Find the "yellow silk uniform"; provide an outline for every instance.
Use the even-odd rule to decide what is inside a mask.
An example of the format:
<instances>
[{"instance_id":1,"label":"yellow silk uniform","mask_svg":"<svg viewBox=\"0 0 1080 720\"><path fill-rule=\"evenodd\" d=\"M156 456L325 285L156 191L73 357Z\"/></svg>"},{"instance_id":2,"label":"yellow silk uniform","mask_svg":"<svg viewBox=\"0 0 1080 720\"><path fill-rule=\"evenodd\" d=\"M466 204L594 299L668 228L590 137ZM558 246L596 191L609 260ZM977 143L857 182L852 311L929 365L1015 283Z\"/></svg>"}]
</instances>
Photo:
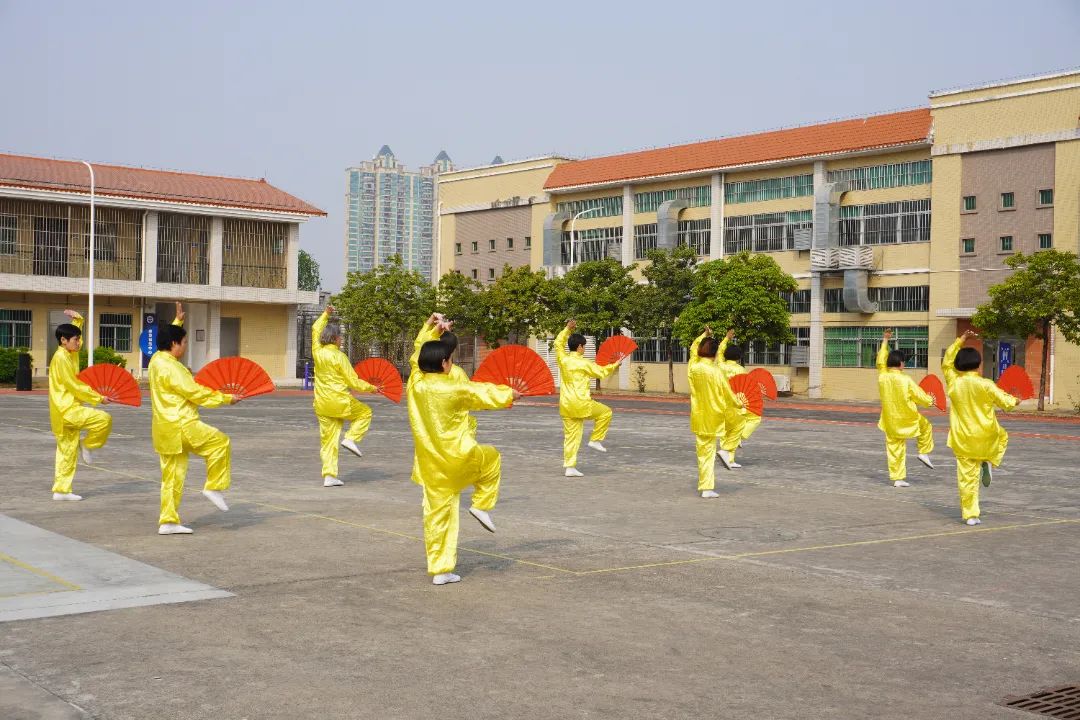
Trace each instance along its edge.
<instances>
[{"instance_id":1,"label":"yellow silk uniform","mask_svg":"<svg viewBox=\"0 0 1080 720\"><path fill-rule=\"evenodd\" d=\"M497 503L501 474L501 456L494 447L477 444L468 424L470 411L506 408L512 404L513 396L509 387L484 383L458 382L447 374L418 372L408 386L408 412L415 448L414 465L420 477L423 494L424 533L428 574L436 575L453 571L456 565L459 522L459 496L464 489L473 484L472 506L488 512Z\"/></svg>"},{"instance_id":2,"label":"yellow silk uniform","mask_svg":"<svg viewBox=\"0 0 1080 720\"><path fill-rule=\"evenodd\" d=\"M950 401L950 430L947 444L954 452L957 462L957 477L963 520L980 517L979 503L980 463L986 461L996 467L1001 463L1008 444L1008 433L998 424L995 408L1009 410L1017 406L1018 400L988 379L981 377L977 370L962 372L957 371L954 364L957 355L963 345L963 338L958 338L947 350L941 364Z\"/></svg>"},{"instance_id":3,"label":"yellow silk uniform","mask_svg":"<svg viewBox=\"0 0 1080 720\"><path fill-rule=\"evenodd\" d=\"M741 402L737 402L725 408L726 419L724 432L721 439L721 447L729 453L731 461L734 462L736 450L741 441L749 438L761 423L761 417L751 413L742 406ZM720 342L717 357L717 363L727 382L736 375L747 374L746 367L733 360L723 360L723 354L728 344L728 340L726 336Z\"/></svg>"},{"instance_id":4,"label":"yellow silk uniform","mask_svg":"<svg viewBox=\"0 0 1080 720\"><path fill-rule=\"evenodd\" d=\"M207 465L207 479L204 490L225 491L230 487L230 440L223 432L200 421L197 406L211 408L232 403L232 396L215 391L195 382L189 370L169 352L157 351L149 362L149 382L152 406L152 440L155 451L159 453L162 478L159 524L180 524L178 509L182 497L188 466L188 456L191 451L204 458Z\"/></svg>"},{"instance_id":5,"label":"yellow silk uniform","mask_svg":"<svg viewBox=\"0 0 1080 720\"><path fill-rule=\"evenodd\" d=\"M890 350L887 341L883 340L876 357L879 393L882 406L878 426L885 434L888 468L891 481L904 480L906 476L906 443L908 439L917 438L918 453L929 454L934 450L933 429L929 420L918 411L918 406L928 407L933 404L933 398L899 368L888 368L887 361Z\"/></svg>"},{"instance_id":6,"label":"yellow silk uniform","mask_svg":"<svg viewBox=\"0 0 1080 720\"><path fill-rule=\"evenodd\" d=\"M714 358L703 358L698 355L698 348L706 336L703 332L691 345L688 367L688 377L690 388L690 417L691 431L695 436L699 479L698 491L713 490L715 486L715 464L717 439L725 434L727 411L730 406L739 407L740 403L731 388L725 375Z\"/></svg>"},{"instance_id":7,"label":"yellow silk uniform","mask_svg":"<svg viewBox=\"0 0 1080 720\"><path fill-rule=\"evenodd\" d=\"M367 393L375 392L375 387L359 378L345 353L335 344L322 344L319 339L329 320L329 315L325 311L312 325L312 351L315 367L315 375L313 407L318 421L320 434L320 453L323 477L338 477L339 443L345 420L351 423L345 437L359 444L369 430L372 412L369 407L352 397L350 390Z\"/></svg>"},{"instance_id":8,"label":"yellow silk uniform","mask_svg":"<svg viewBox=\"0 0 1080 720\"><path fill-rule=\"evenodd\" d=\"M560 374L560 400L559 407L564 427L564 467L575 467L583 433L584 421L590 419L595 422L590 442L602 442L606 437L612 417L612 409L591 399L590 380L607 378L619 368L617 363L604 366L599 365L576 352L570 352L567 346L568 339L572 331L567 327L554 340Z\"/></svg>"},{"instance_id":9,"label":"yellow silk uniform","mask_svg":"<svg viewBox=\"0 0 1080 720\"><path fill-rule=\"evenodd\" d=\"M85 407L81 403L99 404L102 398L96 391L76 377L79 371L79 352L69 352L60 346L55 352L48 370L50 425L57 441L53 493L70 494L76 469L80 435L84 429L88 433L82 444L91 451L105 445L111 431L112 417L106 412ZM77 316L70 322L81 330L84 318Z\"/></svg>"}]
</instances>

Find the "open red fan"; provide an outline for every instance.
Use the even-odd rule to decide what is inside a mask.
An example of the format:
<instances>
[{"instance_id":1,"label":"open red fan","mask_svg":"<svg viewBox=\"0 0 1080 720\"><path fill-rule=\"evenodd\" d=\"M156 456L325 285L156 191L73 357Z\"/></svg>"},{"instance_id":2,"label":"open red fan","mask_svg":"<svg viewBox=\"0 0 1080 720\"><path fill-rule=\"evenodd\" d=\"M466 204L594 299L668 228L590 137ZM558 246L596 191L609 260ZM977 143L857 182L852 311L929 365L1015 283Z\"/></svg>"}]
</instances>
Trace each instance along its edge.
<instances>
[{"instance_id":1,"label":"open red fan","mask_svg":"<svg viewBox=\"0 0 1080 720\"><path fill-rule=\"evenodd\" d=\"M759 417L763 415L764 403L763 394L757 380L748 373L745 373L733 376L729 379L729 384L735 393L743 395L746 401L746 409Z\"/></svg>"},{"instance_id":2,"label":"open red fan","mask_svg":"<svg viewBox=\"0 0 1080 720\"><path fill-rule=\"evenodd\" d=\"M935 407L944 412L946 409L946 392L941 380L936 375L928 374L919 383L919 387L933 397Z\"/></svg>"},{"instance_id":3,"label":"open red fan","mask_svg":"<svg viewBox=\"0 0 1080 720\"><path fill-rule=\"evenodd\" d=\"M598 349L596 355L596 363L602 366L608 365L616 363L625 358L630 356L639 347L631 338L624 335L614 335L605 340Z\"/></svg>"},{"instance_id":4,"label":"open red fan","mask_svg":"<svg viewBox=\"0 0 1080 720\"><path fill-rule=\"evenodd\" d=\"M276 389L269 376L261 366L250 360L240 357L225 357L214 361L203 367L194 377L196 382L217 391L246 398L272 392Z\"/></svg>"},{"instance_id":5,"label":"open red fan","mask_svg":"<svg viewBox=\"0 0 1080 720\"><path fill-rule=\"evenodd\" d=\"M386 359L375 357L360 361L355 365L354 369L359 378L375 386L378 393L399 404L403 393L403 385L401 376L396 367Z\"/></svg>"},{"instance_id":6,"label":"open red fan","mask_svg":"<svg viewBox=\"0 0 1080 720\"><path fill-rule=\"evenodd\" d=\"M527 347L519 345L507 345L494 351L485 358L472 377L473 381L507 385L527 396L547 395L555 392L554 379L550 370L542 358L534 351Z\"/></svg>"},{"instance_id":7,"label":"open red fan","mask_svg":"<svg viewBox=\"0 0 1080 720\"><path fill-rule=\"evenodd\" d=\"M778 396L778 389L772 373L762 368L755 368L747 374L757 382L763 395L770 400L776 400Z\"/></svg>"},{"instance_id":8,"label":"open red fan","mask_svg":"<svg viewBox=\"0 0 1080 720\"><path fill-rule=\"evenodd\" d=\"M137 407L141 406L141 393L136 382L129 372L119 366L111 364L98 364L87 368L79 373L77 377L92 388L98 393L116 403Z\"/></svg>"},{"instance_id":9,"label":"open red fan","mask_svg":"<svg viewBox=\"0 0 1080 720\"><path fill-rule=\"evenodd\" d=\"M1022 367L1015 365L1010 365L999 377L997 381L998 387L1021 400L1026 400L1035 397L1035 390L1032 382L1029 376Z\"/></svg>"}]
</instances>

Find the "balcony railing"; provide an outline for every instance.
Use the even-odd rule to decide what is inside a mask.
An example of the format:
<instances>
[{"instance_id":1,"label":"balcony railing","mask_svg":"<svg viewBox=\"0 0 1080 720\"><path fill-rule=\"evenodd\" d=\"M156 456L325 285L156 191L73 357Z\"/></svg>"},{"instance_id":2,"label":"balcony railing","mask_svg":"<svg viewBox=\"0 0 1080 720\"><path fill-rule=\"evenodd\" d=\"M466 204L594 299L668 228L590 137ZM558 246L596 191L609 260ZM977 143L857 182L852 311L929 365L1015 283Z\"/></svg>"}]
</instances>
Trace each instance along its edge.
<instances>
[{"instance_id":1,"label":"balcony railing","mask_svg":"<svg viewBox=\"0 0 1080 720\"><path fill-rule=\"evenodd\" d=\"M224 264L222 270L222 285L228 286L275 289L286 289L286 268L282 267L250 265L246 264Z\"/></svg>"}]
</instances>

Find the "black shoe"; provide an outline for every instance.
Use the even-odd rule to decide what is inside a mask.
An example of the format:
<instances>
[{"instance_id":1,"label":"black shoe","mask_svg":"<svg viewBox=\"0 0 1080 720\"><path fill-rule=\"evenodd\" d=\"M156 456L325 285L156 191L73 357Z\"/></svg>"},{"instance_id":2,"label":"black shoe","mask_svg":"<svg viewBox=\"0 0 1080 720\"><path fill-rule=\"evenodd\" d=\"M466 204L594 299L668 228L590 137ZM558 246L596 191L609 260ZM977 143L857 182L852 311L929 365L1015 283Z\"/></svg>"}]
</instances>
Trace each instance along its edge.
<instances>
[{"instance_id":1,"label":"black shoe","mask_svg":"<svg viewBox=\"0 0 1080 720\"><path fill-rule=\"evenodd\" d=\"M992 479L992 469L989 462L985 461L981 463L981 469L980 478L981 482L984 487L989 487Z\"/></svg>"}]
</instances>

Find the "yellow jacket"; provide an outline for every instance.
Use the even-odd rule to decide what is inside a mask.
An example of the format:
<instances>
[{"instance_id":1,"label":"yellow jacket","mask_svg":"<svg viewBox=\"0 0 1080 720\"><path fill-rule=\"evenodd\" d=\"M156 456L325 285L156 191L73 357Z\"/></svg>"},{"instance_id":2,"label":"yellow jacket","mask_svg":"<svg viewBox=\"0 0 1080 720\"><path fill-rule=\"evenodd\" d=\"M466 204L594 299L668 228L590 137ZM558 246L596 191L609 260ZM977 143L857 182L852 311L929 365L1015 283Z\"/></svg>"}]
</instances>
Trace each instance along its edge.
<instances>
[{"instance_id":1,"label":"yellow jacket","mask_svg":"<svg viewBox=\"0 0 1080 720\"><path fill-rule=\"evenodd\" d=\"M425 323L415 338L413 352L410 358L410 373L407 386L411 386L415 378L419 377L420 373L418 361L421 348L427 342L440 339L443 332L436 326ZM466 372L456 364L452 364L449 376L457 382L470 382Z\"/></svg>"},{"instance_id":2,"label":"yellow jacket","mask_svg":"<svg viewBox=\"0 0 1080 720\"><path fill-rule=\"evenodd\" d=\"M590 381L594 379L605 379L618 369L618 363L601 366L579 354L568 350L567 341L572 331L565 327L554 340L560 376L560 415L570 418L585 418L590 416L591 412L590 406L591 402Z\"/></svg>"},{"instance_id":3,"label":"yellow jacket","mask_svg":"<svg viewBox=\"0 0 1080 720\"><path fill-rule=\"evenodd\" d=\"M725 427L725 415L728 409L740 407L740 403L731 388L726 376L715 358L703 358L698 355L698 348L706 336L704 332L691 344L688 368L688 376L691 398L691 431L697 435L716 435Z\"/></svg>"},{"instance_id":4,"label":"yellow jacket","mask_svg":"<svg viewBox=\"0 0 1080 720\"><path fill-rule=\"evenodd\" d=\"M942 362L942 368L951 405L950 412L950 430L947 444L959 458L988 459L994 457L998 450L1000 437L1005 431L997 421L995 408L1009 410L1017 405L1018 400L988 379L981 377L977 371L958 372L954 365L956 356L963 345L963 338L958 338L947 350Z\"/></svg>"},{"instance_id":5,"label":"yellow jacket","mask_svg":"<svg viewBox=\"0 0 1080 720\"><path fill-rule=\"evenodd\" d=\"M155 451L162 455L178 454L183 452L181 432L184 426L199 421L198 406L212 408L232 403L233 397L213 390L195 382L189 370L169 352L158 350L149 361L149 384L152 407L152 440Z\"/></svg>"},{"instance_id":6,"label":"yellow jacket","mask_svg":"<svg viewBox=\"0 0 1080 720\"><path fill-rule=\"evenodd\" d=\"M345 353L335 344L321 344L320 337L329 320L329 315L325 311L312 325L312 354L315 366L315 376L313 406L316 414L328 417L339 417L349 410L351 398L349 391L354 390L358 392L371 393L376 391L375 387L359 378Z\"/></svg>"},{"instance_id":7,"label":"yellow jacket","mask_svg":"<svg viewBox=\"0 0 1080 720\"><path fill-rule=\"evenodd\" d=\"M49 397L50 423L53 434L62 433L65 413L83 403L98 405L101 401L101 395L77 377L79 370L79 353L66 351L63 347L58 347L49 366L48 374L49 382ZM81 330L83 326L83 317L77 316L70 322Z\"/></svg>"},{"instance_id":8,"label":"yellow jacket","mask_svg":"<svg viewBox=\"0 0 1080 720\"><path fill-rule=\"evenodd\" d=\"M416 465L420 477L412 478L428 487L458 491L475 482L480 465L480 449L469 427L469 411L500 409L509 407L513 401L512 389L506 386L486 383L459 382L442 373L418 373L418 378L408 386L408 413L414 442Z\"/></svg>"},{"instance_id":9,"label":"yellow jacket","mask_svg":"<svg viewBox=\"0 0 1080 720\"><path fill-rule=\"evenodd\" d=\"M883 340L876 357L879 393L882 407L878 426L888 437L902 439L918 437L920 414L917 406L928 407L933 404L933 398L899 368L887 368L887 361L890 350L887 341Z\"/></svg>"}]
</instances>

